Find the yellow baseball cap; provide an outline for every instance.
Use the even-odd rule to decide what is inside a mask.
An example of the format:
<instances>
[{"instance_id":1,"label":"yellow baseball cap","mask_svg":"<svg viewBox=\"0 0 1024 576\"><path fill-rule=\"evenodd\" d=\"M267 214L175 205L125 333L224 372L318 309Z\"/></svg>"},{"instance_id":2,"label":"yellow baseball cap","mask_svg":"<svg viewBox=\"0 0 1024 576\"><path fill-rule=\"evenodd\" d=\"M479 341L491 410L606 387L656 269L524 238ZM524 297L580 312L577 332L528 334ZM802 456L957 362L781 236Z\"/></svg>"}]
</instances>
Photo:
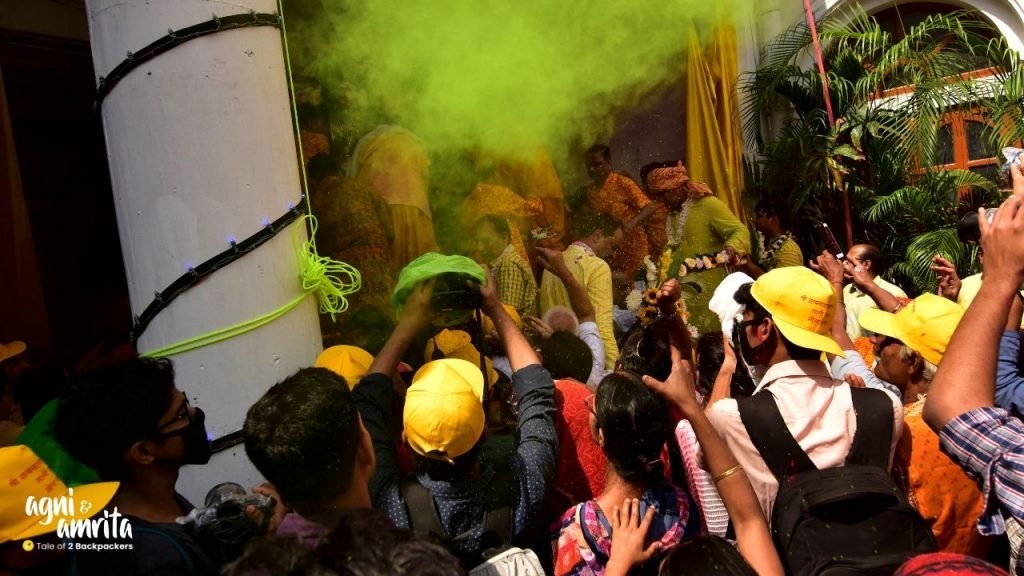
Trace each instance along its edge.
<instances>
[{"instance_id":1,"label":"yellow baseball cap","mask_svg":"<svg viewBox=\"0 0 1024 576\"><path fill-rule=\"evenodd\" d=\"M69 525L76 521L83 521L103 511L115 494L119 486L118 482L98 482L69 488L30 447L22 445L0 448L0 535L0 543L31 538L56 531L62 523Z\"/></svg>"},{"instance_id":2,"label":"yellow baseball cap","mask_svg":"<svg viewBox=\"0 0 1024 576\"><path fill-rule=\"evenodd\" d=\"M785 338L799 346L840 356L844 356L841 348L831 335L831 328L837 305L837 296L829 282L822 276L807 268L801 267L784 267L772 270L758 278L751 288L751 294L758 303L767 310Z\"/></svg>"},{"instance_id":3,"label":"yellow baseball cap","mask_svg":"<svg viewBox=\"0 0 1024 576\"><path fill-rule=\"evenodd\" d=\"M460 359L469 362L479 369L481 356L479 351L472 343L471 337L466 331L444 329L426 342L424 353L424 361L429 362L435 359L434 353L439 350L445 359ZM500 377L493 367L492 361L485 357L484 363L488 376L487 382L489 386L493 386Z\"/></svg>"},{"instance_id":4,"label":"yellow baseball cap","mask_svg":"<svg viewBox=\"0 0 1024 576\"><path fill-rule=\"evenodd\" d=\"M512 305L502 303L502 306L518 328L522 329L522 320L518 312ZM488 334L492 332L496 329L492 319L485 314L482 319L482 330L484 334Z\"/></svg>"},{"instance_id":5,"label":"yellow baseball cap","mask_svg":"<svg viewBox=\"0 0 1024 576\"><path fill-rule=\"evenodd\" d=\"M945 298L929 293L925 293L910 302L894 314L877 309L868 309L860 315L859 322L867 330L897 339L935 365L939 364L957 326L965 311L961 306Z\"/></svg>"},{"instance_id":6,"label":"yellow baseball cap","mask_svg":"<svg viewBox=\"0 0 1024 576\"><path fill-rule=\"evenodd\" d=\"M318 356L315 362L316 367L326 368L345 378L350 390L366 375L374 360L373 356L363 349L348 345L337 345L326 349Z\"/></svg>"},{"instance_id":7,"label":"yellow baseball cap","mask_svg":"<svg viewBox=\"0 0 1024 576\"><path fill-rule=\"evenodd\" d=\"M483 391L483 378L478 366L464 360L456 359L444 359L427 363L418 370L406 394L403 418L406 439L413 451L422 456L451 462L474 447L482 435L485 425L485 413L482 405Z\"/></svg>"}]
</instances>

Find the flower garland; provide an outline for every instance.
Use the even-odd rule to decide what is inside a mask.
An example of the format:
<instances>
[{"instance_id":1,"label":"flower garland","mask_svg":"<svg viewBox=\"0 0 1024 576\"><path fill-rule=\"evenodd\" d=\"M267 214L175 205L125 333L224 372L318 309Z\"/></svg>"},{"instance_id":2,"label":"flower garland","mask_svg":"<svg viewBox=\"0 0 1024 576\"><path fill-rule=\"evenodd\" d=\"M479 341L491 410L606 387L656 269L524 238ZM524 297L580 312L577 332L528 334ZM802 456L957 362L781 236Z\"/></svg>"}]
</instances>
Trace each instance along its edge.
<instances>
[{"instance_id":1,"label":"flower garland","mask_svg":"<svg viewBox=\"0 0 1024 576\"><path fill-rule=\"evenodd\" d=\"M626 304L628 309L635 312L642 327L646 327L661 316L657 303L658 289L650 288L642 292L635 289L626 297ZM684 321L688 320L690 316L684 301L681 297L676 303L677 312Z\"/></svg>"},{"instance_id":2,"label":"flower garland","mask_svg":"<svg viewBox=\"0 0 1024 576\"><path fill-rule=\"evenodd\" d=\"M673 223L673 215L669 215L666 225L667 241L667 246L671 248L676 248L681 244L682 238L688 218L689 212L694 203L692 199L688 197L686 201L683 203L679 212L675 214L675 219Z\"/></svg>"},{"instance_id":3,"label":"flower garland","mask_svg":"<svg viewBox=\"0 0 1024 576\"><path fill-rule=\"evenodd\" d=\"M706 254L684 259L680 264L677 274L677 278L683 278L692 272L696 272L710 270L728 264L730 260L730 256L728 251L724 249L716 254Z\"/></svg>"},{"instance_id":4,"label":"flower garland","mask_svg":"<svg viewBox=\"0 0 1024 576\"><path fill-rule=\"evenodd\" d=\"M758 252L759 256L758 261L762 268L770 267L774 260L776 252L789 240L794 236L789 232L785 232L776 237L766 248L765 243L765 236L758 230L757 235L759 250Z\"/></svg>"}]
</instances>

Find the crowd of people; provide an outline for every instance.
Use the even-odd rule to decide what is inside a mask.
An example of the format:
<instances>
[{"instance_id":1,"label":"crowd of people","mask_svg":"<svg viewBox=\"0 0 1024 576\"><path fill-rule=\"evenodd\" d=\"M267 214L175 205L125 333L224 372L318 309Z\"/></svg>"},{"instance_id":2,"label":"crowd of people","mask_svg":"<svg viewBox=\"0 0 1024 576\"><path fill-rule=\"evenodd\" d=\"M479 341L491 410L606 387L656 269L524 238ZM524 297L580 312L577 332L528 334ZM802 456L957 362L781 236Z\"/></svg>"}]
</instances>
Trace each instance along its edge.
<instances>
[{"instance_id":1,"label":"crowd of people","mask_svg":"<svg viewBox=\"0 0 1024 576\"><path fill-rule=\"evenodd\" d=\"M1024 287L1024 167L1012 168L1013 192L990 220L980 220L985 275L961 280L947 259L934 259L940 292L912 298L884 278L883 252L867 243L805 259L779 205L757 205L752 231L678 160L648 165L637 179L612 170L610 149L598 144L584 154L589 182L561 219L505 186L481 182L467 200L463 217L470 224L464 255L438 255L417 172L425 168L421 142L406 131L387 127L359 145L350 169L372 177L352 180L325 158L311 160L311 177L321 168L319 210L352 200L348 217L377 222L376 236L345 235L350 246L373 245L365 255L373 291L363 308L395 307L394 323L377 339L366 330L336 331L317 361L272 386L246 411L241 432L245 455L267 482L248 491L218 485L198 508L175 488L182 466L208 464L212 452L201 407L192 405L170 359L133 357L70 377L66 386L34 385L23 344L0 345L0 439L11 457L40 456L33 466L68 486L118 485L100 505L131 523L131 550L40 546L40 542L68 544L68 537L0 524L0 572L24 574L778 574L1017 574L1024 516L1024 364L1020 359ZM407 170L388 174L374 159L403 156ZM108 535L92 534L78 542L103 543ZM546 217L566 231L533 225ZM391 191L374 196L377 183Z\"/></svg>"}]
</instances>

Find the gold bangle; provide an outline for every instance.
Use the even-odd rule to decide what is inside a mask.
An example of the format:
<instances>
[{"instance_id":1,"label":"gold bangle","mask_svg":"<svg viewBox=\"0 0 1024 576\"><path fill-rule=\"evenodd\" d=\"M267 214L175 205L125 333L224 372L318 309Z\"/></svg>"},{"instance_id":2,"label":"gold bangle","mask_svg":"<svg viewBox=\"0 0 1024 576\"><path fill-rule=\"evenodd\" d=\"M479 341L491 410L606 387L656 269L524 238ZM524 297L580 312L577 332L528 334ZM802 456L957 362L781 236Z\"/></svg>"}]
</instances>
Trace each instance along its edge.
<instances>
[{"instance_id":1,"label":"gold bangle","mask_svg":"<svg viewBox=\"0 0 1024 576\"><path fill-rule=\"evenodd\" d=\"M742 465L738 464L734 466L712 478L713 483L717 484L717 483L743 469Z\"/></svg>"}]
</instances>

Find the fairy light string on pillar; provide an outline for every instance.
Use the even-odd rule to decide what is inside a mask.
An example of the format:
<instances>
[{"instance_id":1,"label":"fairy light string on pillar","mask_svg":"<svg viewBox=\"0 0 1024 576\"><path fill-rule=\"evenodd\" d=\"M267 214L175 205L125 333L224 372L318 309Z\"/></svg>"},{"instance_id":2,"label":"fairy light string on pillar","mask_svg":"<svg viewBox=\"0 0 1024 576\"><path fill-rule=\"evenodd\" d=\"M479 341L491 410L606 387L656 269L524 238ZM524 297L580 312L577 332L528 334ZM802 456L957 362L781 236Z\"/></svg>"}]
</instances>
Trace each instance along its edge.
<instances>
[{"instance_id":1,"label":"fairy light string on pillar","mask_svg":"<svg viewBox=\"0 0 1024 576\"><path fill-rule=\"evenodd\" d=\"M302 294L278 308L254 318L141 353L142 357L167 357L224 341L257 329L282 317L312 294L318 299L320 312L331 316L332 320L349 308L347 297L361 289L361 275L354 266L317 254L315 238L317 222L311 211L305 168L300 160L300 185L303 192L298 205L289 205L286 213L273 221L264 218L260 230L240 242L233 236L227 236L228 248L198 265L186 264L184 273L166 288L154 294L154 299L133 322L131 340L136 342L155 317L179 296L210 275L256 249L298 220L308 226L308 240L294 240L299 269L298 278L303 290ZM280 29L284 46L286 69L297 158L302 160L302 151L291 66L280 1L277 15L255 14L219 18L215 16L211 21L176 31L168 31L168 35L133 53L106 78L100 79L96 108L117 82L140 64L187 41L204 35L245 26L274 26Z\"/></svg>"}]
</instances>

